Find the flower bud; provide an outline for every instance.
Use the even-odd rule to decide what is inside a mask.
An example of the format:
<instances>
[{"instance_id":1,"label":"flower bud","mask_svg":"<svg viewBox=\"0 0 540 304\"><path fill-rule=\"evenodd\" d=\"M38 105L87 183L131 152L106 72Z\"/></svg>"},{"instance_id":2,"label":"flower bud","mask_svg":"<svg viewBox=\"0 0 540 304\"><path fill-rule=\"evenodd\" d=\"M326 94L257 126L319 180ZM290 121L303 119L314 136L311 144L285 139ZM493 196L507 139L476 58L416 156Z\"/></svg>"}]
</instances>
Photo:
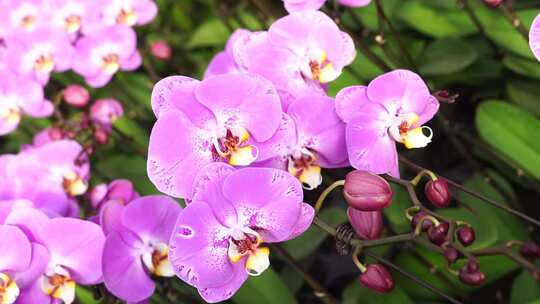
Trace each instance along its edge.
<instances>
[{"instance_id":1,"label":"flower bud","mask_svg":"<svg viewBox=\"0 0 540 304\"><path fill-rule=\"evenodd\" d=\"M50 138L50 139L54 141L63 139L65 135L63 130L60 128L56 127L52 127L48 129L48 135Z\"/></svg>"},{"instance_id":2,"label":"flower bud","mask_svg":"<svg viewBox=\"0 0 540 304\"><path fill-rule=\"evenodd\" d=\"M448 184L446 180L439 178L428 182L425 187L425 193L428 199L433 205L437 207L442 208L448 207L450 200L451 196L448 188Z\"/></svg>"},{"instance_id":3,"label":"flower bud","mask_svg":"<svg viewBox=\"0 0 540 304\"><path fill-rule=\"evenodd\" d=\"M415 230L417 226L422 218L428 215L426 212L422 211L416 213L412 220L411 224L412 226L412 230ZM427 219L423 221L421 230L422 232L426 232L435 224L430 219Z\"/></svg>"},{"instance_id":4,"label":"flower bud","mask_svg":"<svg viewBox=\"0 0 540 304\"><path fill-rule=\"evenodd\" d=\"M123 115L123 108L120 102L114 99L99 99L91 106L90 111L90 119L94 122L106 127L110 126L114 121Z\"/></svg>"},{"instance_id":5,"label":"flower bud","mask_svg":"<svg viewBox=\"0 0 540 304\"><path fill-rule=\"evenodd\" d=\"M458 259L460 255L458 251L454 247L450 246L448 246L445 250L443 254L444 254L444 256L449 263L453 263Z\"/></svg>"},{"instance_id":6,"label":"flower bud","mask_svg":"<svg viewBox=\"0 0 540 304\"><path fill-rule=\"evenodd\" d=\"M366 271L360 274L360 282L364 287L369 288L376 291L380 293L388 293L392 291L394 287L394 283L393 279L391 275L385 267L379 264L371 264L366 267Z\"/></svg>"},{"instance_id":7,"label":"flower bud","mask_svg":"<svg viewBox=\"0 0 540 304\"><path fill-rule=\"evenodd\" d=\"M363 211L378 211L388 206L391 202L393 193L391 188L387 181L381 177L370 173L366 171L355 170L348 173L345 179L344 190L344 196L350 207Z\"/></svg>"},{"instance_id":8,"label":"flower bud","mask_svg":"<svg viewBox=\"0 0 540 304\"><path fill-rule=\"evenodd\" d=\"M530 258L537 259L535 258L540 258L540 245L534 242L530 241L525 243L521 246L520 250L520 254L525 257Z\"/></svg>"},{"instance_id":9,"label":"flower bud","mask_svg":"<svg viewBox=\"0 0 540 304\"><path fill-rule=\"evenodd\" d=\"M438 226L432 227L428 230L428 237L430 241L434 244L441 246L446 240L449 228L449 223L445 222L441 222Z\"/></svg>"},{"instance_id":10,"label":"flower bud","mask_svg":"<svg viewBox=\"0 0 540 304\"><path fill-rule=\"evenodd\" d=\"M458 229L457 231L457 235L458 239L462 245L466 247L472 244L475 240L475 233L474 228L466 226L468 227L463 227Z\"/></svg>"},{"instance_id":11,"label":"flower bud","mask_svg":"<svg viewBox=\"0 0 540 304\"><path fill-rule=\"evenodd\" d=\"M503 3L504 0L484 0L484 3L491 7L495 8L499 6Z\"/></svg>"},{"instance_id":12,"label":"flower bud","mask_svg":"<svg viewBox=\"0 0 540 304\"><path fill-rule=\"evenodd\" d=\"M63 90L63 94L65 102L70 105L74 107L80 108L85 107L88 103L90 99L90 95L87 89L80 85L72 84L74 85L69 85Z\"/></svg>"},{"instance_id":13,"label":"flower bud","mask_svg":"<svg viewBox=\"0 0 540 304\"><path fill-rule=\"evenodd\" d=\"M347 214L350 222L353 228L359 237L360 238L366 240L376 239L380 237L383 229L382 219L382 215L381 211L362 211L349 207L347 210Z\"/></svg>"},{"instance_id":14,"label":"flower bud","mask_svg":"<svg viewBox=\"0 0 540 304\"><path fill-rule=\"evenodd\" d=\"M168 60L170 59L172 55L172 51L170 46L166 42L162 40L160 40L153 42L150 46L150 53L155 57L162 60Z\"/></svg>"},{"instance_id":15,"label":"flower bud","mask_svg":"<svg viewBox=\"0 0 540 304\"><path fill-rule=\"evenodd\" d=\"M459 279L464 283L471 285L478 285L482 284L485 280L485 275L479 270L479 266L476 260L469 260L469 262L464 266L460 269L459 275Z\"/></svg>"},{"instance_id":16,"label":"flower bud","mask_svg":"<svg viewBox=\"0 0 540 304\"><path fill-rule=\"evenodd\" d=\"M101 127L96 127L94 133L94 140L99 144L104 145L108 143L109 138L109 134L106 130Z\"/></svg>"}]
</instances>

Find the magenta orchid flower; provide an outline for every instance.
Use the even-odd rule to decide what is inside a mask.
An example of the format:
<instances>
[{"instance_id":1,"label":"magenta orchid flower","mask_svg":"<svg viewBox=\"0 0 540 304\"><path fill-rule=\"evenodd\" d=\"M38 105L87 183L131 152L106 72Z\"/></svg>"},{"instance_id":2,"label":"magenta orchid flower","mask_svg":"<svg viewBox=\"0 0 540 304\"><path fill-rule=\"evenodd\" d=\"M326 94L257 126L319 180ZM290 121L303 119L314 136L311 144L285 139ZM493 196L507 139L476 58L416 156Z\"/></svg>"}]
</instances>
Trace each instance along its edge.
<instances>
[{"instance_id":1,"label":"magenta orchid flower","mask_svg":"<svg viewBox=\"0 0 540 304\"><path fill-rule=\"evenodd\" d=\"M148 23L154 19L157 14L158 9L156 3L151 0L111 0L104 2L101 10L102 14L102 22L106 25L113 25L118 24L126 26L142 25Z\"/></svg>"},{"instance_id":2,"label":"magenta orchid flower","mask_svg":"<svg viewBox=\"0 0 540 304\"><path fill-rule=\"evenodd\" d=\"M540 61L540 15L539 13L534 19L530 28L529 37L529 44L532 51L535 57Z\"/></svg>"},{"instance_id":3,"label":"magenta orchid flower","mask_svg":"<svg viewBox=\"0 0 540 304\"><path fill-rule=\"evenodd\" d=\"M389 173L395 176L399 176L397 153L395 142L403 143L408 149L425 147L432 140L432 132L430 128L422 125L432 118L439 108L439 101L429 93L429 89L419 75L406 70L396 70L377 77L367 86L353 86L341 90L336 97L336 112L346 124L346 139L350 163L355 168L377 174ZM424 135L424 130L430 131L428 136Z\"/></svg>"},{"instance_id":4,"label":"magenta orchid flower","mask_svg":"<svg viewBox=\"0 0 540 304\"><path fill-rule=\"evenodd\" d=\"M281 126L272 139L261 145L259 159L264 160L256 165L276 167L287 171L298 178L308 189L315 189L322 181L321 168L335 168L348 166L348 158L345 137L345 125L337 115L335 111L333 98L321 95L310 95L302 98L292 103L283 118Z\"/></svg>"},{"instance_id":5,"label":"magenta orchid flower","mask_svg":"<svg viewBox=\"0 0 540 304\"><path fill-rule=\"evenodd\" d=\"M98 125L108 132L110 132L112 128L112 125L116 120L124 115L124 111L122 105L118 100L110 98L100 99L95 101L90 108L90 117L91 121Z\"/></svg>"},{"instance_id":6,"label":"magenta orchid flower","mask_svg":"<svg viewBox=\"0 0 540 304\"><path fill-rule=\"evenodd\" d=\"M121 179L117 179L108 184L100 184L95 186L89 193L89 197L91 205L96 209L100 209L102 205L109 201L115 201L119 202L124 205L139 197L139 194L135 190L133 185L130 180Z\"/></svg>"},{"instance_id":7,"label":"magenta orchid flower","mask_svg":"<svg viewBox=\"0 0 540 304\"><path fill-rule=\"evenodd\" d=\"M73 54L73 48L67 35L52 28L44 27L31 32L19 34L15 36L8 36L6 42L8 46L6 54L7 66L16 73L22 75L32 76L40 83L44 85L48 82L50 74L52 71L61 72L68 70L71 66Z\"/></svg>"},{"instance_id":8,"label":"magenta orchid flower","mask_svg":"<svg viewBox=\"0 0 540 304\"><path fill-rule=\"evenodd\" d=\"M271 81L279 91L290 95L294 98L298 98L318 92L324 95L324 85L338 78L344 67L352 62L356 53L352 38L347 34L341 31L331 18L319 11L303 11L290 14L273 23L268 32L257 32L243 36L234 45L234 54L237 64L248 72L261 75Z\"/></svg>"},{"instance_id":9,"label":"magenta orchid flower","mask_svg":"<svg viewBox=\"0 0 540 304\"><path fill-rule=\"evenodd\" d=\"M92 31L78 40L75 46L76 51L73 62L73 69L85 78L89 85L96 87L101 87L107 84L115 73L120 70L129 71L137 69L141 64L142 60L140 55L136 48L137 39L134 30L126 26L116 25L117 26L101 27Z\"/></svg>"},{"instance_id":10,"label":"magenta orchid flower","mask_svg":"<svg viewBox=\"0 0 540 304\"><path fill-rule=\"evenodd\" d=\"M317 10L321 8L327 0L283 0L285 7L288 12L292 12L306 10ZM337 0L337 2L344 6L353 7L361 7L366 6L370 4L371 0Z\"/></svg>"},{"instance_id":11,"label":"magenta orchid flower","mask_svg":"<svg viewBox=\"0 0 540 304\"><path fill-rule=\"evenodd\" d=\"M99 8L103 1L103 0L86 1L70 0L47 0L51 9L49 9L49 24L53 27L68 34L73 39L77 38L76 34L81 32L85 27L96 24L99 19Z\"/></svg>"},{"instance_id":12,"label":"magenta orchid flower","mask_svg":"<svg viewBox=\"0 0 540 304\"><path fill-rule=\"evenodd\" d=\"M72 303L75 298L75 289L77 284L88 285L99 283L102 279L102 261L99 257L103 251L105 239L101 228L97 225L88 221L70 218L55 218L43 221L34 227L36 242L42 245L46 249L38 259L45 263L44 269L33 283L26 288L22 289L18 300L22 303L57 303L61 301L66 304Z\"/></svg>"},{"instance_id":13,"label":"magenta orchid flower","mask_svg":"<svg viewBox=\"0 0 540 304\"><path fill-rule=\"evenodd\" d=\"M271 168L244 168L236 170L225 163L215 163L209 165L202 170L194 183L192 201L180 214L171 238L169 257L177 276L187 283L197 288L202 297L208 302L219 302L232 297L250 275L259 275L269 267L269 249L262 244L280 242L294 238L306 230L312 222L314 211L310 205L303 203L303 192L299 181L287 172Z\"/></svg>"},{"instance_id":14,"label":"magenta orchid flower","mask_svg":"<svg viewBox=\"0 0 540 304\"><path fill-rule=\"evenodd\" d=\"M51 115L53 111L53 105L44 99L43 88L36 82L32 79L14 74L7 70L0 69L0 135L8 134L16 129L23 115L28 115L32 117L45 117Z\"/></svg>"},{"instance_id":15,"label":"magenta orchid flower","mask_svg":"<svg viewBox=\"0 0 540 304\"><path fill-rule=\"evenodd\" d=\"M155 85L152 95L152 106L157 119L150 137L148 164L148 174L150 179L161 192L178 197L189 198L193 181L198 171L208 164L215 162L225 162L237 166L247 166L256 161L259 153L257 145L270 139L278 129L282 116L279 96L271 83L259 76L246 74L231 74L215 76L201 81L181 76L166 77Z\"/></svg>"},{"instance_id":16,"label":"magenta orchid flower","mask_svg":"<svg viewBox=\"0 0 540 304\"><path fill-rule=\"evenodd\" d=\"M8 225L0 225L0 251L2 254L0 261L0 297L2 303L9 304L15 303L20 293L20 287L15 277L16 273L24 271L30 266L32 255L32 245L23 231L17 227Z\"/></svg>"},{"instance_id":17,"label":"magenta orchid flower","mask_svg":"<svg viewBox=\"0 0 540 304\"><path fill-rule=\"evenodd\" d=\"M236 63L234 59L233 52L233 48L235 43L242 37L251 33L251 32L245 29L238 29L233 32L229 38L225 50L216 54L210 62L204 74L203 80L204 79L217 75L233 73L240 73L244 72Z\"/></svg>"},{"instance_id":18,"label":"magenta orchid flower","mask_svg":"<svg viewBox=\"0 0 540 304\"><path fill-rule=\"evenodd\" d=\"M0 2L0 28L6 29L7 32L13 34L28 31L33 31L44 26L47 22L47 15L45 0L12 0Z\"/></svg>"},{"instance_id":19,"label":"magenta orchid flower","mask_svg":"<svg viewBox=\"0 0 540 304\"><path fill-rule=\"evenodd\" d=\"M168 257L169 251L168 242L173 231L176 220L181 211L179 204L171 198L164 196L147 196L138 198L125 207L115 202L111 205L106 206L102 215L102 223L108 227L103 227L107 234L103 252L103 279L108 290L116 296L128 302L139 302L148 298L154 293L155 285L149 274L165 277L175 276Z\"/></svg>"}]
</instances>

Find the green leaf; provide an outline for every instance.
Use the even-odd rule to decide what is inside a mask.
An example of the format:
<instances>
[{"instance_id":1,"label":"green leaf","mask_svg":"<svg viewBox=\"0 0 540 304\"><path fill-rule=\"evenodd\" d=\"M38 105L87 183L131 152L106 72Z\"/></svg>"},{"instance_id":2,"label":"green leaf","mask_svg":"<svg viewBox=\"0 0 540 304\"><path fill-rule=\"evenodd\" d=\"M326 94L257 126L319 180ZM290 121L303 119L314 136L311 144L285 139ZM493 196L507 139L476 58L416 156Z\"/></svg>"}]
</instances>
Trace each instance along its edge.
<instances>
[{"instance_id":1,"label":"green leaf","mask_svg":"<svg viewBox=\"0 0 540 304\"><path fill-rule=\"evenodd\" d=\"M477 32L476 28L468 16L463 11L456 9L441 9L417 0L410 1L402 1L403 3L398 10L398 15L400 19L416 30L426 35L437 38L452 37L461 37Z\"/></svg>"},{"instance_id":2,"label":"green leaf","mask_svg":"<svg viewBox=\"0 0 540 304\"><path fill-rule=\"evenodd\" d=\"M516 304L531 303L535 301L540 299L540 286L537 281L534 280L530 272L523 270L515 279L513 283L511 295L511 304Z\"/></svg>"},{"instance_id":3,"label":"green leaf","mask_svg":"<svg viewBox=\"0 0 540 304\"><path fill-rule=\"evenodd\" d=\"M77 300L76 302L83 304L97 304L102 302L100 301L95 300L93 295L91 291L88 290L88 289L81 286L76 286L76 296Z\"/></svg>"},{"instance_id":4,"label":"green leaf","mask_svg":"<svg viewBox=\"0 0 540 304\"><path fill-rule=\"evenodd\" d=\"M249 277L248 279L232 299L233 302L239 304L251 304L255 303L260 304L272 304L276 303L285 304L296 304L297 302L292 294L278 275L272 268L269 268L264 271L262 275L255 277Z\"/></svg>"},{"instance_id":5,"label":"green leaf","mask_svg":"<svg viewBox=\"0 0 540 304\"><path fill-rule=\"evenodd\" d=\"M318 248L327 237L328 235L324 233L317 227L312 225L307 231L295 239L284 243L283 246L295 259L301 259L306 257ZM335 207L330 207L322 210L318 216L327 223L332 226L337 226L347 221L347 218L345 210Z\"/></svg>"},{"instance_id":6,"label":"green leaf","mask_svg":"<svg viewBox=\"0 0 540 304\"><path fill-rule=\"evenodd\" d=\"M146 159L142 157L138 156L115 155L108 157L102 157L96 164L98 173L110 179L115 179L122 178L131 180L133 182L136 190L142 195L160 194L148 178L146 168Z\"/></svg>"},{"instance_id":7,"label":"green leaf","mask_svg":"<svg viewBox=\"0 0 540 304\"><path fill-rule=\"evenodd\" d=\"M535 60L531 60L518 56L510 55L506 55L503 59L503 65L510 70L518 74L529 77L540 79L540 63Z\"/></svg>"},{"instance_id":8,"label":"green leaf","mask_svg":"<svg viewBox=\"0 0 540 304\"><path fill-rule=\"evenodd\" d=\"M478 57L477 52L465 40L454 38L446 39L437 40L432 43L425 49L424 53L421 57L419 69L421 74L427 76L451 74L464 69L473 63Z\"/></svg>"},{"instance_id":9,"label":"green leaf","mask_svg":"<svg viewBox=\"0 0 540 304\"><path fill-rule=\"evenodd\" d=\"M149 139L149 135L147 134L147 130L138 125L136 121L128 118L124 116L116 120L113 124L114 128L123 134L123 136L127 137L135 142L142 149L146 151L148 149Z\"/></svg>"},{"instance_id":10,"label":"green leaf","mask_svg":"<svg viewBox=\"0 0 540 304\"><path fill-rule=\"evenodd\" d=\"M506 85L506 89L509 99L521 107L525 110L530 112L540 117L540 81L523 79L517 80L510 78Z\"/></svg>"},{"instance_id":11,"label":"green leaf","mask_svg":"<svg viewBox=\"0 0 540 304\"><path fill-rule=\"evenodd\" d=\"M360 284L358 280L355 280L347 286L343 292L343 304L406 304L410 304L414 303L409 297L399 286L395 287L393 291L387 294L383 294L377 293L367 288L363 288Z\"/></svg>"},{"instance_id":12,"label":"green leaf","mask_svg":"<svg viewBox=\"0 0 540 304\"><path fill-rule=\"evenodd\" d=\"M476 126L481 138L490 145L517 164L523 170L540 180L540 142L537 137L540 132L540 120L528 113L504 101L488 101L483 103L478 107L476 115Z\"/></svg>"},{"instance_id":13,"label":"green leaf","mask_svg":"<svg viewBox=\"0 0 540 304\"><path fill-rule=\"evenodd\" d=\"M405 215L405 210L411 206L412 204L410 197L405 189L399 185L391 184L393 193L392 203L387 207L383 209L383 215L387 218L391 225L393 230L397 233L405 233L411 230L410 222Z\"/></svg>"},{"instance_id":14,"label":"green leaf","mask_svg":"<svg viewBox=\"0 0 540 304\"><path fill-rule=\"evenodd\" d=\"M221 20L216 18L212 18L205 21L204 23L200 24L194 32L191 38L187 44L188 48L204 47L213 46L223 46L229 38L230 32L226 26Z\"/></svg>"}]
</instances>

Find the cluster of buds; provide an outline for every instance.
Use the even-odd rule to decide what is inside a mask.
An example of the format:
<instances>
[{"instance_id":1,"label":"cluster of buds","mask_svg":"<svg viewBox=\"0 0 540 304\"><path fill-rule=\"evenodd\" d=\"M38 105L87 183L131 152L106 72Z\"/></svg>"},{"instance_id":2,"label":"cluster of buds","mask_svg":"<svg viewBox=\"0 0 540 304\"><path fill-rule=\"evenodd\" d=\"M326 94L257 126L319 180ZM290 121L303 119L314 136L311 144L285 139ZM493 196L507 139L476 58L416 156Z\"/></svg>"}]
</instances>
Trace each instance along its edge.
<instances>
[{"instance_id":1,"label":"cluster of buds","mask_svg":"<svg viewBox=\"0 0 540 304\"><path fill-rule=\"evenodd\" d=\"M83 132L91 130L94 142L101 145L106 144L112 131L112 125L114 121L123 115L123 107L116 99L99 99L92 103L88 110L88 114L83 113L78 121L78 125L74 128L70 128L66 126L63 128L56 127L50 130L55 130L55 136L50 135L51 139L56 140L64 138L69 138L73 139ZM66 87L62 92L63 99L66 104L75 108L83 109L89 106L91 99L90 94L86 88L82 86L74 84Z\"/></svg>"}]
</instances>

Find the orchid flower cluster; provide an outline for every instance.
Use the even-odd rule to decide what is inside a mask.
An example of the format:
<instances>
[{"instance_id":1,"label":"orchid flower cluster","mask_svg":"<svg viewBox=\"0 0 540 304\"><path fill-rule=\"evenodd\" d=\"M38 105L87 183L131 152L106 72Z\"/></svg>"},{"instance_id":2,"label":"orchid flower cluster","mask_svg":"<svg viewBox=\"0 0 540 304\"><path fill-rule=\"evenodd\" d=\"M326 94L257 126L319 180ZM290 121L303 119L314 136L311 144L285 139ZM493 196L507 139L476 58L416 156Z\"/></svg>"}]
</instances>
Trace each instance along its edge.
<instances>
[{"instance_id":1,"label":"orchid flower cluster","mask_svg":"<svg viewBox=\"0 0 540 304\"><path fill-rule=\"evenodd\" d=\"M43 88L48 83L51 72L64 72L71 69L83 77L90 86L101 87L107 84L118 70L130 71L137 69L141 64L141 57L138 51L136 34L132 27L150 22L157 15L157 5L151 0L98 0L94 1L72 0L1 0L0 5L0 135L4 135L16 129L23 115L34 117L47 117L53 113L53 105L44 97Z\"/></svg>"},{"instance_id":2,"label":"orchid flower cluster","mask_svg":"<svg viewBox=\"0 0 540 304\"><path fill-rule=\"evenodd\" d=\"M308 228L314 216L314 209L303 201L302 189L313 190L322 183L322 169L341 168L349 166L375 174L399 175L396 143L401 143L407 148L424 148L431 140L433 133L424 125L438 111L439 103L419 76L411 71L398 70L379 76L367 86L344 87L334 99L326 93L328 84L338 78L344 68L354 60L356 54L352 37L340 30L331 18L319 11L300 10L275 21L267 31L252 32L241 29L233 33L224 51L216 55L209 65L202 81L181 75L168 77L156 83L152 95L152 107L157 120L151 132L148 160L148 176L157 188L165 194L185 199L187 207L181 211L170 240L169 259L176 275L187 283L195 287L207 302L217 302L230 298L250 275L260 275L269 265L269 248L263 244L290 240Z\"/></svg>"}]
</instances>

